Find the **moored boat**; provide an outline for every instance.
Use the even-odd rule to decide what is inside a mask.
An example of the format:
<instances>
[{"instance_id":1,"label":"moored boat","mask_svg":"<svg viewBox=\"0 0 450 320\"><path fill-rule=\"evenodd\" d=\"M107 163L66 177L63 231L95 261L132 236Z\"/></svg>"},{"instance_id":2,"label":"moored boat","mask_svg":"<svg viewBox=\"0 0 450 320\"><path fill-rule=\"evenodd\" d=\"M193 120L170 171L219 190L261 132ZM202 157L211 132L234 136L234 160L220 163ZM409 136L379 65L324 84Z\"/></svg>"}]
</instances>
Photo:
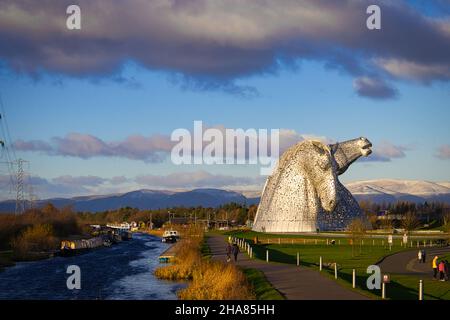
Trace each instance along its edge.
<instances>
[{"instance_id":1,"label":"moored boat","mask_svg":"<svg viewBox=\"0 0 450 320\"><path fill-rule=\"evenodd\" d=\"M180 238L178 231L174 230L169 230L165 231L162 237L162 242L167 243L173 243L177 242Z\"/></svg>"}]
</instances>

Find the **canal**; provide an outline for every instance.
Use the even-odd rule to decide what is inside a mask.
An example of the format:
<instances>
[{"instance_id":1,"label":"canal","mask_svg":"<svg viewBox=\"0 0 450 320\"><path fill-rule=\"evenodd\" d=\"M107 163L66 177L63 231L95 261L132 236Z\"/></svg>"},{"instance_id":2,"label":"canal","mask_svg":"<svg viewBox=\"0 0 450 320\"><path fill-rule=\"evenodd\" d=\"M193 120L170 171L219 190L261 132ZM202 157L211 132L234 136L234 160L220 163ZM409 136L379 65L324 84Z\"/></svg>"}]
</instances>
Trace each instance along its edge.
<instances>
[{"instance_id":1,"label":"canal","mask_svg":"<svg viewBox=\"0 0 450 320\"><path fill-rule=\"evenodd\" d=\"M133 234L133 240L121 243L109 248L102 248L83 255L65 258L59 257L40 261L19 263L15 266L0 272L0 299L50 300L93 300L97 299L112 300L145 300L176 299L176 291L184 286L183 284L159 280L154 277L153 272L159 265L158 257L169 245L161 243L159 238L145 234ZM81 290L68 290L66 284L67 279L70 275L66 273L67 267L71 265L78 265L81 270Z\"/></svg>"}]
</instances>

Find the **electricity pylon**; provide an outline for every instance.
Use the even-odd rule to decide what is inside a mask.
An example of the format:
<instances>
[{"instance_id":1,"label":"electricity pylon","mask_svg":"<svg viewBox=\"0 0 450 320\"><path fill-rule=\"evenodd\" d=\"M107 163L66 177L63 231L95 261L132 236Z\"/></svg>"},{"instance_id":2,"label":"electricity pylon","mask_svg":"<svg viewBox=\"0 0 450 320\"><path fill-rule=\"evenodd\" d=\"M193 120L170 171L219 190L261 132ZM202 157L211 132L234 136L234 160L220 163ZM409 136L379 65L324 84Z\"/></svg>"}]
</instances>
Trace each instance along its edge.
<instances>
[{"instance_id":1,"label":"electricity pylon","mask_svg":"<svg viewBox=\"0 0 450 320\"><path fill-rule=\"evenodd\" d=\"M16 203L15 214L22 214L26 209L25 201L24 186L24 175L23 164L28 162L22 159L18 159L15 163L17 164L16 185Z\"/></svg>"}]
</instances>

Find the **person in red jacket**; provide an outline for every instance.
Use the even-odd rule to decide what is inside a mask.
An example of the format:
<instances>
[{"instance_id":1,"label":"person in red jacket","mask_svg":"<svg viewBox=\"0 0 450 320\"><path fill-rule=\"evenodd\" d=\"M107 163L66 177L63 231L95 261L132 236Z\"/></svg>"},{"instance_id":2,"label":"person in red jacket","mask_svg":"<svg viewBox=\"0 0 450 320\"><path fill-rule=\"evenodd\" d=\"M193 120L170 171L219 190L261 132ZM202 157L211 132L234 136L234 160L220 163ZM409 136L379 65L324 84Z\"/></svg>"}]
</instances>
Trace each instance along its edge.
<instances>
[{"instance_id":1,"label":"person in red jacket","mask_svg":"<svg viewBox=\"0 0 450 320\"><path fill-rule=\"evenodd\" d=\"M440 262L438 266L440 278L440 281L445 281L445 265L444 261L440 261Z\"/></svg>"}]
</instances>

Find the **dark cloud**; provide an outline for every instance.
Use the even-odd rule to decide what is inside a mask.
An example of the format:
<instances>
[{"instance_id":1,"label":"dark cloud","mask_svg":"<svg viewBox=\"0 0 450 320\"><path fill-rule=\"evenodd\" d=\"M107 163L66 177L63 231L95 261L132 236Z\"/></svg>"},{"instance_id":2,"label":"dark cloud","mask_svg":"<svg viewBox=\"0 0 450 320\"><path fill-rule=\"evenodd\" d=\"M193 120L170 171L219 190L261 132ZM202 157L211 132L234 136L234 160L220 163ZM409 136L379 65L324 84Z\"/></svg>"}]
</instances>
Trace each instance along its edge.
<instances>
[{"instance_id":1,"label":"dark cloud","mask_svg":"<svg viewBox=\"0 0 450 320\"><path fill-rule=\"evenodd\" d=\"M108 180L100 177L94 176L80 176L76 177L69 175L64 175L66 176L62 176L52 179L52 183L53 182L57 184L70 185L76 185L90 187L98 186L108 181Z\"/></svg>"},{"instance_id":2,"label":"dark cloud","mask_svg":"<svg viewBox=\"0 0 450 320\"><path fill-rule=\"evenodd\" d=\"M72 133L62 137L55 137L51 139L51 143L45 141L35 140L29 142L20 140L13 145L19 151L40 152L52 156L65 156L86 159L97 157L115 157L135 160L139 160L152 163L159 163L169 158L173 147L177 142L171 141L169 136L156 134L151 136L134 135L128 137L121 141L106 141L92 135L77 133ZM331 144L336 142L336 140L328 137L309 134L303 134L291 129L279 129L279 155L281 155L290 147L304 140L317 140L327 144ZM393 144L387 141L383 141L375 144L374 153L363 161L389 161L394 158L401 158L406 156L404 152L411 149L410 147ZM258 136L252 137L250 134L250 138L246 138L243 150L234 142L235 150L234 148L235 156L249 160L249 156L250 144L259 146ZM219 130L226 139L225 132L226 128L222 126L216 126L214 127L204 127L204 130L213 128ZM245 130L238 133L238 136L244 137L246 134ZM270 155L271 147L269 130L269 138L268 155ZM210 142L203 142L204 149ZM116 177L116 181L120 181L123 177Z\"/></svg>"},{"instance_id":3,"label":"dark cloud","mask_svg":"<svg viewBox=\"0 0 450 320\"><path fill-rule=\"evenodd\" d=\"M33 140L34 141L27 141L19 140L14 143L15 150L26 151L41 152L50 155L78 157L84 159L102 156L107 157L119 157L131 159L137 159L152 162L160 162L171 150L173 144L168 136L156 135L150 137L146 137L138 135L129 136L125 140L117 142L106 142L99 138L89 134L71 133L63 137L55 137L49 142Z\"/></svg>"},{"instance_id":4,"label":"dark cloud","mask_svg":"<svg viewBox=\"0 0 450 320\"><path fill-rule=\"evenodd\" d=\"M387 99L395 97L397 95L397 91L391 87L382 80L374 78L364 77L360 77L354 80L354 88L358 95L375 99Z\"/></svg>"},{"instance_id":5,"label":"dark cloud","mask_svg":"<svg viewBox=\"0 0 450 320\"><path fill-rule=\"evenodd\" d=\"M388 162L394 159L402 158L406 157L405 152L413 149L410 146L396 145L388 141L382 141L379 143L374 145L373 152L370 156L366 158L362 158L362 161L371 162Z\"/></svg>"},{"instance_id":6,"label":"dark cloud","mask_svg":"<svg viewBox=\"0 0 450 320\"><path fill-rule=\"evenodd\" d=\"M14 146L17 150L34 151L50 152L52 150L52 146L48 143L43 141L35 140L26 141L22 140L16 140L14 144Z\"/></svg>"},{"instance_id":7,"label":"dark cloud","mask_svg":"<svg viewBox=\"0 0 450 320\"><path fill-rule=\"evenodd\" d=\"M34 195L41 199L55 197L70 197L84 195L117 193L132 188L137 189L140 187L149 187L158 189L165 188L179 189L213 187L213 188L244 187L252 186L259 187L264 183L265 177L241 177L228 175L212 174L205 171L197 171L193 172L184 172L165 175L143 175L133 178L128 178L121 176L110 178L105 178L94 176L75 176L67 175L49 179L36 176L26 177L25 182L27 187L25 192L28 192L30 186L33 187L33 191ZM14 198L14 181L11 180L9 175L0 175L0 190L2 195L0 200L4 200L8 198ZM127 183L132 183L124 189L121 188Z\"/></svg>"},{"instance_id":8,"label":"dark cloud","mask_svg":"<svg viewBox=\"0 0 450 320\"><path fill-rule=\"evenodd\" d=\"M403 1L377 1L382 11L382 30L371 31L366 28L366 9L373 1L346 0L342 1L328 0L245 1L229 0L208 1L204 0L182 1L167 0L159 1L119 1L77 0L82 10L82 31L68 31L65 24L65 9L72 1L53 1L5 0L0 3L0 58L16 71L34 74L44 71L75 76L104 76L114 75L119 83L131 83L118 75L124 63L131 60L151 70L160 70L183 75L177 79L187 88L202 90L221 90L246 97L255 95L257 89L235 85L236 80L250 75L275 72L281 64L292 64L303 59L322 61L329 67L341 69L358 78L376 75L380 79L405 79L428 83L435 80L450 81L450 23L448 18L426 16ZM358 94L376 98L389 98L395 96L392 89L380 80L377 86L361 86Z\"/></svg>"},{"instance_id":9,"label":"dark cloud","mask_svg":"<svg viewBox=\"0 0 450 320\"><path fill-rule=\"evenodd\" d=\"M63 197L84 194L89 194L90 190L89 186L83 185L81 178L78 182L76 178L73 179L73 183L69 183L63 178L47 179L36 176L25 176L24 182L26 187L24 191L27 193L31 191L30 187L32 187L33 195L39 198L56 197ZM8 175L0 175L0 191L2 195L0 199L15 198L15 193L10 191L15 191L15 187L16 181Z\"/></svg>"}]
</instances>

